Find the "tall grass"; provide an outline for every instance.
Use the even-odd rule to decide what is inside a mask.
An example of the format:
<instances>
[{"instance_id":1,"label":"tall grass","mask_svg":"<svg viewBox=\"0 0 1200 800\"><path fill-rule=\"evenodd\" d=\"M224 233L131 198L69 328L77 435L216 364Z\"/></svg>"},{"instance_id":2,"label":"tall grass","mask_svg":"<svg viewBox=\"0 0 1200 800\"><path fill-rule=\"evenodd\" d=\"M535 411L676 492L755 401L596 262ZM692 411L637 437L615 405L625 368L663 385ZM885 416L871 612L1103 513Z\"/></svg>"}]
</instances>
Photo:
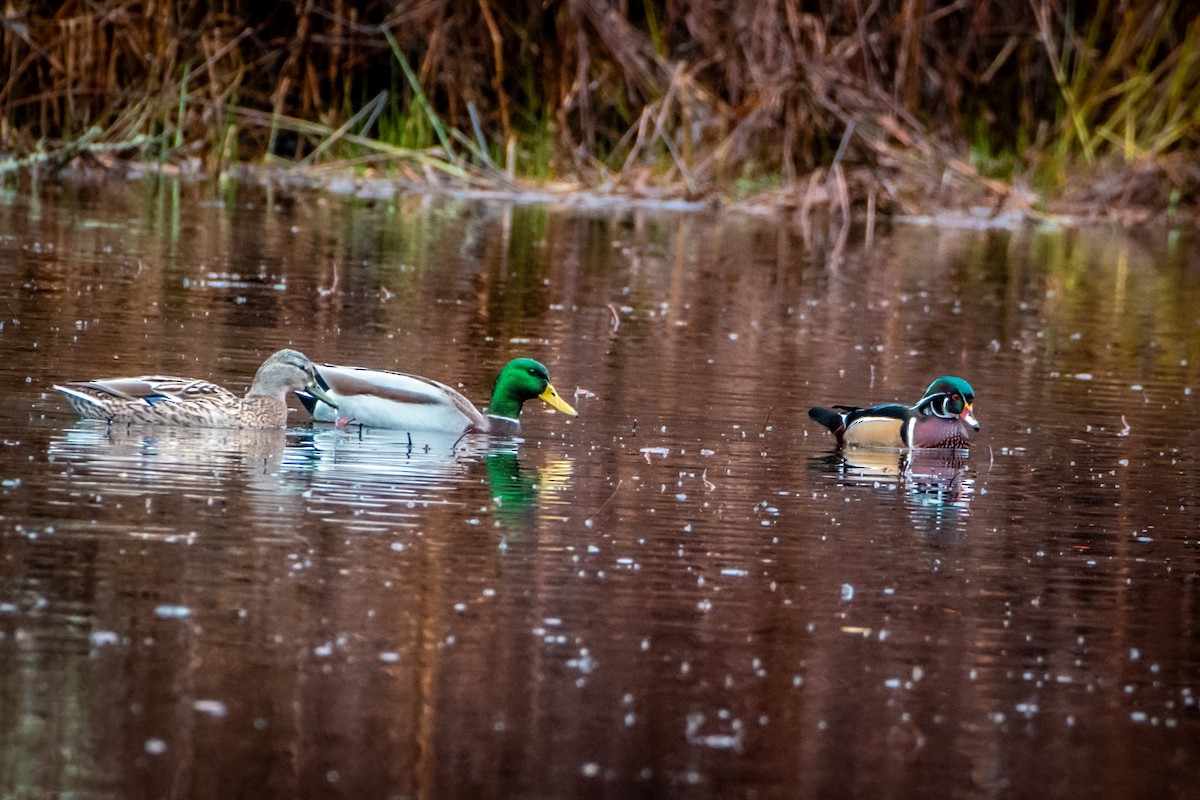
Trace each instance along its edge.
<instances>
[{"instance_id":1,"label":"tall grass","mask_svg":"<svg viewBox=\"0 0 1200 800\"><path fill-rule=\"evenodd\" d=\"M790 191L794 198L875 197L898 208L929 202L931 188L1005 197L1009 180L1028 181L1052 191L1093 165L1164 165L1163 191L1193 201L1200 178L1177 166L1200 147L1200 22L1185 1L981 0L971 3L924 0L727 0L410 0L296 0L275 4L267 17L249 0L68 0L8 5L0 30L0 146L9 169L116 152L144 160L197 163L217 174L237 159L298 165L306 168L373 166L413 177L505 186L521 178L574 180L597 186L692 195Z\"/></svg>"}]
</instances>

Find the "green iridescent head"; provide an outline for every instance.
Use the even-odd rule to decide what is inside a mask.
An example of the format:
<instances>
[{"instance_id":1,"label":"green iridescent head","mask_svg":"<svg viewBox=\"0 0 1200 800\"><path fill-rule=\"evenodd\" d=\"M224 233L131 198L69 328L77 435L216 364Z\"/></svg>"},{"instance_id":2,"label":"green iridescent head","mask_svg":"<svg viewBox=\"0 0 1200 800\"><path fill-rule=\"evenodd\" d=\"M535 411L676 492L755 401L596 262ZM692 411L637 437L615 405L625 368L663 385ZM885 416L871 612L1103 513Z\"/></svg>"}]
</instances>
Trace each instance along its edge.
<instances>
[{"instance_id":1,"label":"green iridescent head","mask_svg":"<svg viewBox=\"0 0 1200 800\"><path fill-rule=\"evenodd\" d=\"M547 367L532 359L520 358L511 361L501 370L495 382L488 410L489 414L514 420L518 418L523 404L526 400L538 398L554 409L570 416L577 416L577 412L559 396L550 382Z\"/></svg>"},{"instance_id":2,"label":"green iridescent head","mask_svg":"<svg viewBox=\"0 0 1200 800\"><path fill-rule=\"evenodd\" d=\"M943 376L932 382L916 406L924 413L947 419L960 418L974 429L979 430L980 426L973 414L973 406L975 395L973 388L963 379L952 376Z\"/></svg>"}]
</instances>

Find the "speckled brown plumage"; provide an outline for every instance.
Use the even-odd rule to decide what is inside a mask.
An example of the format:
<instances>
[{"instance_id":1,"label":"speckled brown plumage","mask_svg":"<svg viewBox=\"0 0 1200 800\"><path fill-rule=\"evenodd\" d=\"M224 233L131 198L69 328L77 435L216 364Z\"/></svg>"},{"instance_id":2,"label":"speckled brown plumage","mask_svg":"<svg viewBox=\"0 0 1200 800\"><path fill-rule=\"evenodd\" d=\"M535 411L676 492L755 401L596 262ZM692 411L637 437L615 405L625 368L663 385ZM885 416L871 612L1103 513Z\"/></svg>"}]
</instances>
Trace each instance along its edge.
<instances>
[{"instance_id":1,"label":"speckled brown plumage","mask_svg":"<svg viewBox=\"0 0 1200 800\"><path fill-rule=\"evenodd\" d=\"M323 394L311 360L295 350L281 350L269 357L258 370L253 383L244 398L208 381L168 376L147 376L68 383L54 386L83 418L125 423L224 428L276 428L285 426L287 421L287 392L302 390Z\"/></svg>"}]
</instances>

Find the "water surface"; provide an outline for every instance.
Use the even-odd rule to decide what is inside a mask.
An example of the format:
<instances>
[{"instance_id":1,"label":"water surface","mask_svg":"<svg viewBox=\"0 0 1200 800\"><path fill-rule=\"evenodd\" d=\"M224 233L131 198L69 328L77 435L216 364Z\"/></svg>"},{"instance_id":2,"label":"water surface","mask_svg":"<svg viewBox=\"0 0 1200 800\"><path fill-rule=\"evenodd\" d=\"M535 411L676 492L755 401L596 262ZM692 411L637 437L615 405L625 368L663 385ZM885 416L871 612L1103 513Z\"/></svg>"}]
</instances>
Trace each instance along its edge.
<instances>
[{"instance_id":1,"label":"water surface","mask_svg":"<svg viewBox=\"0 0 1200 800\"><path fill-rule=\"evenodd\" d=\"M1200 265L1194 239L1166 232L941 230L908 226L848 238L792 220L624 207L532 206L449 198L356 202L134 183L0 196L0 420L0 793L7 797L1035 797L1189 797L1200 779L1200 602L1196 528ZM241 392L266 355L288 345L324 361L418 372L454 384L482 405L498 366L518 354L543 360L578 419L527 406L523 440L443 440L309 424L298 407L287 431L260 433L135 428L78 422L49 385L61 380L161 372L208 378ZM971 380L983 428L968 455L837 452L805 412L811 404L912 401L941 373Z\"/></svg>"}]
</instances>

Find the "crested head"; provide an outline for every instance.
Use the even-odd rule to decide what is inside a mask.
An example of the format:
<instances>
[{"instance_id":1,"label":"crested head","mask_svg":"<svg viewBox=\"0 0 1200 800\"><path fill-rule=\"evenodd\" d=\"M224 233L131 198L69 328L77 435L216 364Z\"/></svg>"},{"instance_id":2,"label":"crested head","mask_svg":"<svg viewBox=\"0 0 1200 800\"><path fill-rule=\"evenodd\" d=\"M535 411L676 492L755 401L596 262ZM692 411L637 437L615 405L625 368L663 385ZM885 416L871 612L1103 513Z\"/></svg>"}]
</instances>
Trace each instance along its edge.
<instances>
[{"instance_id":1,"label":"crested head","mask_svg":"<svg viewBox=\"0 0 1200 800\"><path fill-rule=\"evenodd\" d=\"M968 382L963 379L953 376L942 376L933 381L924 393L924 399L938 394L951 393L957 393L968 402L974 402L974 391Z\"/></svg>"},{"instance_id":2,"label":"crested head","mask_svg":"<svg viewBox=\"0 0 1200 800\"><path fill-rule=\"evenodd\" d=\"M980 428L974 416L972 409L975 398L974 390L968 382L955 376L943 376L932 382L916 407L925 415L932 415L945 419L961 418L963 422L976 430Z\"/></svg>"},{"instance_id":3,"label":"crested head","mask_svg":"<svg viewBox=\"0 0 1200 800\"><path fill-rule=\"evenodd\" d=\"M524 401L538 397L556 409L571 416L577 415L573 408L560 399L550 382L548 369L538 361L528 358L518 358L511 361L503 367L496 379L488 409L490 415L514 419L518 419Z\"/></svg>"}]
</instances>

